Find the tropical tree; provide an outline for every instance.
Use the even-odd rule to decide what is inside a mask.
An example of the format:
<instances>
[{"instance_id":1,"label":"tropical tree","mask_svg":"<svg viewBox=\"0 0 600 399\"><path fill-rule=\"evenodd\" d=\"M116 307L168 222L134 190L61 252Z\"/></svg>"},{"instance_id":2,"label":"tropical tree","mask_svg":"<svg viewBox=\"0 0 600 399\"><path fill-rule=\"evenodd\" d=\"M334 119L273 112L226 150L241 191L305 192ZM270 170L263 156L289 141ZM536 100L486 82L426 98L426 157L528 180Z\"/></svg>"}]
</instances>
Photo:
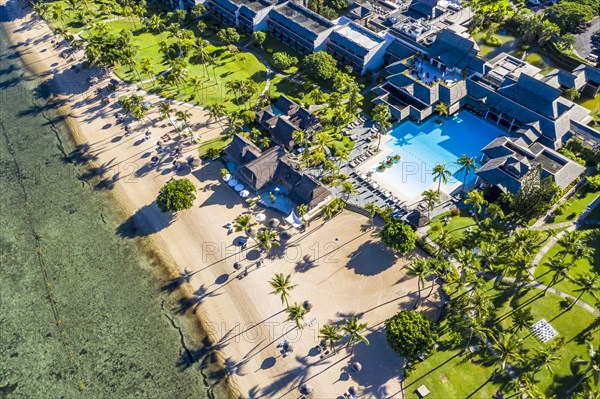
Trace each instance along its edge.
<instances>
[{"instance_id":1,"label":"tropical tree","mask_svg":"<svg viewBox=\"0 0 600 399\"><path fill-rule=\"evenodd\" d=\"M257 234L256 238L258 246L262 249L268 251L274 246L279 246L280 244L278 240L277 232L266 229L261 229Z\"/></svg>"},{"instance_id":2,"label":"tropical tree","mask_svg":"<svg viewBox=\"0 0 600 399\"><path fill-rule=\"evenodd\" d=\"M571 306L578 302L583 295L587 293L592 295L596 301L600 300L594 291L600 290L600 276L593 272L587 272L576 277L573 281L579 288L578 288L573 291L580 292L576 299Z\"/></svg>"},{"instance_id":3,"label":"tropical tree","mask_svg":"<svg viewBox=\"0 0 600 399\"><path fill-rule=\"evenodd\" d=\"M342 192L345 196L346 198L346 200L353 194L357 192L357 191L354 187L354 186L350 180L347 180L342 183Z\"/></svg>"},{"instance_id":4,"label":"tropical tree","mask_svg":"<svg viewBox=\"0 0 600 399\"><path fill-rule=\"evenodd\" d=\"M532 369L533 367L532 379L534 379L536 374L540 369L544 368L551 376L554 374L553 367L557 362L561 360L561 356L556 353L556 348L551 347L547 348L542 347L538 347L535 352L532 359Z\"/></svg>"},{"instance_id":5,"label":"tropical tree","mask_svg":"<svg viewBox=\"0 0 600 399\"><path fill-rule=\"evenodd\" d=\"M308 211L308 208L306 204L300 204L299 206L298 204L296 211L297 209L298 216L302 218Z\"/></svg>"},{"instance_id":6,"label":"tropical tree","mask_svg":"<svg viewBox=\"0 0 600 399\"><path fill-rule=\"evenodd\" d=\"M369 341L363 334L367 327L367 323L359 323L357 315L354 315L344 323L341 328L348 336L347 346L351 345L358 341L360 341L369 346ZM353 352L354 347L353 345L352 352Z\"/></svg>"},{"instance_id":7,"label":"tropical tree","mask_svg":"<svg viewBox=\"0 0 600 399\"><path fill-rule=\"evenodd\" d=\"M486 209L486 215L492 220L503 220L505 217L504 211L502 209L498 204L494 203L491 203Z\"/></svg>"},{"instance_id":8,"label":"tropical tree","mask_svg":"<svg viewBox=\"0 0 600 399\"><path fill-rule=\"evenodd\" d=\"M388 247L397 251L401 254L404 254L414 249L416 240L416 235L412 228L406 223L400 220L395 219L388 222L379 234L382 241Z\"/></svg>"},{"instance_id":9,"label":"tropical tree","mask_svg":"<svg viewBox=\"0 0 600 399\"><path fill-rule=\"evenodd\" d=\"M388 129L391 125L390 120L392 115L389 109L386 105L382 104L378 104L373 108L372 113L372 118L374 122L378 124L379 128L378 138L378 142L376 151L379 151L380 144L381 142L381 138L382 134L386 134Z\"/></svg>"},{"instance_id":10,"label":"tropical tree","mask_svg":"<svg viewBox=\"0 0 600 399\"><path fill-rule=\"evenodd\" d=\"M386 339L391 348L398 354L403 357L409 362L417 360L419 355L430 352L434 349L434 346L437 339L437 333L432 324L422 313L414 311L402 311L397 314L385 322L385 331Z\"/></svg>"},{"instance_id":11,"label":"tropical tree","mask_svg":"<svg viewBox=\"0 0 600 399\"><path fill-rule=\"evenodd\" d=\"M318 88L314 88L308 95L309 99L315 103L316 104L321 104L326 101L327 97L326 93L325 93L321 90Z\"/></svg>"},{"instance_id":12,"label":"tropical tree","mask_svg":"<svg viewBox=\"0 0 600 399\"><path fill-rule=\"evenodd\" d=\"M530 327L533 321L533 316L531 312L531 306L526 308L519 308L514 310L511 315L512 321L512 328L514 332L518 332L522 330Z\"/></svg>"},{"instance_id":13,"label":"tropical tree","mask_svg":"<svg viewBox=\"0 0 600 399\"><path fill-rule=\"evenodd\" d=\"M319 338L323 339L325 342L329 343L331 350L335 352L335 342L339 341L342 337L339 326L335 325L325 325L320 330Z\"/></svg>"},{"instance_id":14,"label":"tropical tree","mask_svg":"<svg viewBox=\"0 0 600 399\"><path fill-rule=\"evenodd\" d=\"M169 120L171 116L174 111L174 110L171 105L171 103L167 101L164 101L158 104L159 116L160 120L163 120L169 118Z\"/></svg>"},{"instance_id":15,"label":"tropical tree","mask_svg":"<svg viewBox=\"0 0 600 399\"><path fill-rule=\"evenodd\" d=\"M573 265L571 262L567 262L562 258L557 257L559 256L554 256L548 260L545 264L552 276L550 281L544 290L544 295L547 291L547 290L557 282L566 278L571 279L570 275L568 273Z\"/></svg>"},{"instance_id":16,"label":"tropical tree","mask_svg":"<svg viewBox=\"0 0 600 399\"><path fill-rule=\"evenodd\" d=\"M418 296L416 300L414 305L414 309L417 308L421 298L421 290L423 285L425 285L425 280L431 273L428 261L424 258L420 257L415 257L406 267L406 275L411 276L417 277Z\"/></svg>"},{"instance_id":17,"label":"tropical tree","mask_svg":"<svg viewBox=\"0 0 600 399\"><path fill-rule=\"evenodd\" d=\"M304 319L305 314L306 315L307 311L302 305L295 303L294 305L288 306L286 310L288 314L287 322L288 321L294 321L298 329L302 329L301 323Z\"/></svg>"},{"instance_id":18,"label":"tropical tree","mask_svg":"<svg viewBox=\"0 0 600 399\"><path fill-rule=\"evenodd\" d=\"M156 201L159 209L164 213L171 212L176 212L191 208L196 197L195 193L196 189L192 182L189 179L185 178L171 181L167 183L161 188Z\"/></svg>"},{"instance_id":19,"label":"tropical tree","mask_svg":"<svg viewBox=\"0 0 600 399\"><path fill-rule=\"evenodd\" d=\"M587 365L586 369L581 373L581 377L574 386L567 391L568 395L572 392L588 378L588 374L591 374L597 384L600 377L600 351L596 346L596 349L590 341L586 342L587 354L588 360L579 357L574 360L575 365Z\"/></svg>"},{"instance_id":20,"label":"tropical tree","mask_svg":"<svg viewBox=\"0 0 600 399\"><path fill-rule=\"evenodd\" d=\"M437 163L434 167L432 172L433 178L433 182L438 181L438 187L437 191L439 195L440 192L442 182L444 184L446 184L448 180L448 179L451 175L451 173L445 166L445 165Z\"/></svg>"},{"instance_id":21,"label":"tropical tree","mask_svg":"<svg viewBox=\"0 0 600 399\"><path fill-rule=\"evenodd\" d=\"M501 371L507 371L507 366L520 364L523 360L522 353L522 340L514 335L510 334L502 333L498 339L492 335L491 338L493 342L491 346L491 351L490 358L499 362Z\"/></svg>"},{"instance_id":22,"label":"tropical tree","mask_svg":"<svg viewBox=\"0 0 600 399\"><path fill-rule=\"evenodd\" d=\"M252 218L250 214L245 214L237 217L234 222L234 228L236 232L238 232L242 231L246 233L248 232L250 228L257 224L256 222L252 222Z\"/></svg>"},{"instance_id":23,"label":"tropical tree","mask_svg":"<svg viewBox=\"0 0 600 399\"><path fill-rule=\"evenodd\" d=\"M430 215L430 213L440 201L439 197L439 193L434 190L429 189L424 191L421 194L423 198L427 201L428 219L431 220Z\"/></svg>"},{"instance_id":24,"label":"tropical tree","mask_svg":"<svg viewBox=\"0 0 600 399\"><path fill-rule=\"evenodd\" d=\"M470 157L465 154L461 154L461 155L455 163L460 166L459 170L464 171L463 179L462 183L463 183L462 187L463 191L466 191L466 187L465 185L467 176L471 171L476 172L477 168L474 157Z\"/></svg>"},{"instance_id":25,"label":"tropical tree","mask_svg":"<svg viewBox=\"0 0 600 399\"><path fill-rule=\"evenodd\" d=\"M212 104L207 104L206 107L208 113L209 119L207 120L213 120L217 122L222 129L222 126L220 122L220 121L222 117L226 113L226 109L224 105L220 103L210 103Z\"/></svg>"},{"instance_id":26,"label":"tropical tree","mask_svg":"<svg viewBox=\"0 0 600 399\"><path fill-rule=\"evenodd\" d=\"M261 31L257 31L252 34L252 37L256 45L258 45L261 49L266 39L266 33Z\"/></svg>"},{"instance_id":27,"label":"tropical tree","mask_svg":"<svg viewBox=\"0 0 600 399\"><path fill-rule=\"evenodd\" d=\"M435 111L439 113L438 114L439 116L443 116L448 115L448 108L446 104L442 102L439 102L435 107Z\"/></svg>"},{"instance_id":28,"label":"tropical tree","mask_svg":"<svg viewBox=\"0 0 600 399\"><path fill-rule=\"evenodd\" d=\"M274 290L270 293L274 295L279 295L282 304L284 304L285 302L286 308L289 308L288 299L290 295L290 291L294 289L297 286L291 284L291 276L289 275L286 276L282 273L277 273L269 282L273 289Z\"/></svg>"},{"instance_id":29,"label":"tropical tree","mask_svg":"<svg viewBox=\"0 0 600 399\"><path fill-rule=\"evenodd\" d=\"M476 216L482 213L483 206L487 205L487 201L484 199L483 195L480 191L476 190L472 190L467 194L467 198L465 199L464 203L468 205L468 204L472 205L474 212L475 219L478 225L480 224L479 218Z\"/></svg>"}]
</instances>

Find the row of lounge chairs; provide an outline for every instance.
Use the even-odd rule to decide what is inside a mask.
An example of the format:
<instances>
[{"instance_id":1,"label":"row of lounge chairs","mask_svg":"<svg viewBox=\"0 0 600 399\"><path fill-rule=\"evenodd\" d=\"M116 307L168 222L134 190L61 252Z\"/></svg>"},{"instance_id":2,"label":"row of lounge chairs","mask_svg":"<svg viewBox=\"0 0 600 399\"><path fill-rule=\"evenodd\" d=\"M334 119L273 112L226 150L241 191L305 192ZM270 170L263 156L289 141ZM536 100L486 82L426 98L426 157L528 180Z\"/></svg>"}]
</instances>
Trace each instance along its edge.
<instances>
[{"instance_id":1,"label":"row of lounge chairs","mask_svg":"<svg viewBox=\"0 0 600 399\"><path fill-rule=\"evenodd\" d=\"M371 191L380 197L385 205L395 208L394 213L393 211L394 216L400 217L409 212L404 203L405 202L395 196L390 192L383 189L369 177L365 177L354 172L353 173L354 177L362 184L366 185Z\"/></svg>"},{"instance_id":2,"label":"row of lounge chairs","mask_svg":"<svg viewBox=\"0 0 600 399\"><path fill-rule=\"evenodd\" d=\"M370 147L366 152L354 158L349 164L352 168L354 168L361 164L361 163L365 161L370 157L374 155L374 152Z\"/></svg>"}]
</instances>

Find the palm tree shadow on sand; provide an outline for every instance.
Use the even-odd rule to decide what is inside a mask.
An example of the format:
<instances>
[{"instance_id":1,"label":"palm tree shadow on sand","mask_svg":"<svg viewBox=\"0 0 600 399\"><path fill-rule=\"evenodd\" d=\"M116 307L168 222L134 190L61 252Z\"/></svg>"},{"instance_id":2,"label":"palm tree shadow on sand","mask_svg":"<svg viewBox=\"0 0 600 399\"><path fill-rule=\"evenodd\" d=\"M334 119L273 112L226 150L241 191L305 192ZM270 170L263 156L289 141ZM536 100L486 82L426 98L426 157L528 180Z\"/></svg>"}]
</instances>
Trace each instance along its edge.
<instances>
[{"instance_id":1,"label":"palm tree shadow on sand","mask_svg":"<svg viewBox=\"0 0 600 399\"><path fill-rule=\"evenodd\" d=\"M397 260L395 252L379 242L369 241L364 243L351 255L346 268L353 269L356 274L371 276L379 274L395 264ZM372 259L377 259L377 262L373 262Z\"/></svg>"}]
</instances>

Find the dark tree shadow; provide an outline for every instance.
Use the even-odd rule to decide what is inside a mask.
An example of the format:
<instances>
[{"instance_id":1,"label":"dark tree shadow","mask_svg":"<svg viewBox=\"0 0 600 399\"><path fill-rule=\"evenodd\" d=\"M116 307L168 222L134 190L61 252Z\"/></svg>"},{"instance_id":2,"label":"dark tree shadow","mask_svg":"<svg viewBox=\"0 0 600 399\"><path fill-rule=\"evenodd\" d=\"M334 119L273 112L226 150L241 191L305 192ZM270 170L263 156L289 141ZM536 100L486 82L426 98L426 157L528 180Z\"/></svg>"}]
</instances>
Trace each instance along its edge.
<instances>
[{"instance_id":1,"label":"dark tree shadow","mask_svg":"<svg viewBox=\"0 0 600 399\"><path fill-rule=\"evenodd\" d=\"M116 231L119 236L126 238L132 238L148 236L158 232L166 228L175 220L172 214L160 212L155 202L154 202L139 209L135 214L130 217L119 226ZM153 224L148 221L149 217L153 218L154 222Z\"/></svg>"},{"instance_id":2,"label":"dark tree shadow","mask_svg":"<svg viewBox=\"0 0 600 399\"><path fill-rule=\"evenodd\" d=\"M377 275L395 264L397 259L395 252L379 242L369 241L364 243L352 254L347 266L350 269L354 269L355 273L357 274L369 276Z\"/></svg>"}]
</instances>

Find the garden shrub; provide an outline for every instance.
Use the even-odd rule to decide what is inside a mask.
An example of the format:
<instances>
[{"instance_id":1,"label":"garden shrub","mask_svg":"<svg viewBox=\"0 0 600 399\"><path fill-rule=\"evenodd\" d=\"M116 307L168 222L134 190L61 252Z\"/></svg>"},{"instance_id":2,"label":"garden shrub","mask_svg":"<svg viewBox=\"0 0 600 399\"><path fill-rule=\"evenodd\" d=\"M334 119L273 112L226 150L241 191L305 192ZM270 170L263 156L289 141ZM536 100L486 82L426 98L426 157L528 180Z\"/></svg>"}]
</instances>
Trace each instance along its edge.
<instances>
[{"instance_id":1,"label":"garden shrub","mask_svg":"<svg viewBox=\"0 0 600 399\"><path fill-rule=\"evenodd\" d=\"M460 213L460 209L455 207L451 211L451 215L457 217L455 216L460 216L461 212Z\"/></svg>"},{"instance_id":2,"label":"garden shrub","mask_svg":"<svg viewBox=\"0 0 600 399\"><path fill-rule=\"evenodd\" d=\"M273 52L274 52L272 48L267 48L266 51L268 54L273 54Z\"/></svg>"}]
</instances>

